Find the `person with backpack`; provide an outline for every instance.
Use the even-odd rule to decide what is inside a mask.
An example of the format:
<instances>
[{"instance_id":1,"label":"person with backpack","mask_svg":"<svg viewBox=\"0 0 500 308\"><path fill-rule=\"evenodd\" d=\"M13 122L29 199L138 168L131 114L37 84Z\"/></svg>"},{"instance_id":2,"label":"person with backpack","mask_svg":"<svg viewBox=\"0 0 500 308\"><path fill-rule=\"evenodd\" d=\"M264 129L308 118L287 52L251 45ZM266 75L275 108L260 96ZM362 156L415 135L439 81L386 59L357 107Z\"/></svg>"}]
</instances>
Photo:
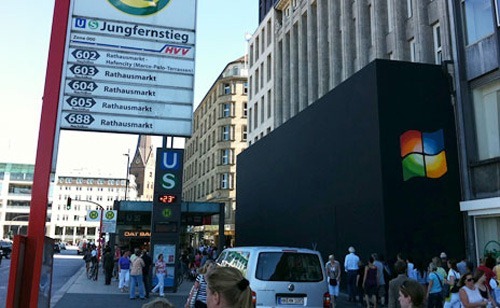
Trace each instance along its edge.
<instances>
[{"instance_id":1,"label":"person with backpack","mask_svg":"<svg viewBox=\"0 0 500 308\"><path fill-rule=\"evenodd\" d=\"M427 294L428 308L443 308L443 302L442 293L444 277L437 273L437 267L432 261L429 265L429 274L428 276L429 282L427 290Z\"/></svg>"}]
</instances>

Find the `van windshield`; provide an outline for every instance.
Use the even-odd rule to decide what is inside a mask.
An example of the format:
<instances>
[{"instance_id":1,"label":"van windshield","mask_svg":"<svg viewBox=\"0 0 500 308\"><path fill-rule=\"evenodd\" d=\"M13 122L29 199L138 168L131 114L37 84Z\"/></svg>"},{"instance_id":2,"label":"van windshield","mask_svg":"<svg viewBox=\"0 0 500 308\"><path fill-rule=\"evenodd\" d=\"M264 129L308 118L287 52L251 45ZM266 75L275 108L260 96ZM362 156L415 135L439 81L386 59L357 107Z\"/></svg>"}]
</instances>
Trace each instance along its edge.
<instances>
[{"instance_id":1,"label":"van windshield","mask_svg":"<svg viewBox=\"0 0 500 308\"><path fill-rule=\"evenodd\" d=\"M286 252L264 252L259 254L256 272L256 278L265 281L280 281L303 282L317 282L323 280L322 268L319 259L317 255L308 253Z\"/></svg>"}]
</instances>

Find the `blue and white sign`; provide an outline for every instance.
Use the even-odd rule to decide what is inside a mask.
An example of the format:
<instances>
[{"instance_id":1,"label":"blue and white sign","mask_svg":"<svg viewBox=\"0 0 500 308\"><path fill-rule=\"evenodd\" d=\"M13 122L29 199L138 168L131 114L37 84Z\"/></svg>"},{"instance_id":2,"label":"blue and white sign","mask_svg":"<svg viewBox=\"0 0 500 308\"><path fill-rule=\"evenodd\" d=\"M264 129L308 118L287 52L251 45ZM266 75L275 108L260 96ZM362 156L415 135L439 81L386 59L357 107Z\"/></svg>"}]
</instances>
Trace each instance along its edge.
<instances>
[{"instance_id":1,"label":"blue and white sign","mask_svg":"<svg viewBox=\"0 0 500 308\"><path fill-rule=\"evenodd\" d=\"M196 40L195 33L196 0L72 0L68 27L58 115L60 128L67 129L155 135L191 136L194 93L195 47ZM76 123L74 119L87 119L81 123ZM121 125L107 125L118 121Z\"/></svg>"}]
</instances>

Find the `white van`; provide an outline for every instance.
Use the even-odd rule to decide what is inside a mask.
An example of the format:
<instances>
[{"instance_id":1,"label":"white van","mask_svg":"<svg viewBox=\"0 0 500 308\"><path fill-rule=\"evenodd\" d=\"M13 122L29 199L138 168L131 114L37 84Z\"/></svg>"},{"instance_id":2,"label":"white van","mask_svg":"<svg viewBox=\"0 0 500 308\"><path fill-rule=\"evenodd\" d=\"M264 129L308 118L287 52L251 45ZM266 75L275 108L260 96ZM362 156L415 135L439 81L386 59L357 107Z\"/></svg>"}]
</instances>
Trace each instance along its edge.
<instances>
[{"instance_id":1,"label":"white van","mask_svg":"<svg viewBox=\"0 0 500 308\"><path fill-rule=\"evenodd\" d=\"M240 270L249 281L254 297L255 307L298 307L302 306L311 307L331 307L331 303L323 261L319 252L307 249L283 247L238 247L224 250L217 259L217 263L222 266L231 266Z\"/></svg>"}]
</instances>

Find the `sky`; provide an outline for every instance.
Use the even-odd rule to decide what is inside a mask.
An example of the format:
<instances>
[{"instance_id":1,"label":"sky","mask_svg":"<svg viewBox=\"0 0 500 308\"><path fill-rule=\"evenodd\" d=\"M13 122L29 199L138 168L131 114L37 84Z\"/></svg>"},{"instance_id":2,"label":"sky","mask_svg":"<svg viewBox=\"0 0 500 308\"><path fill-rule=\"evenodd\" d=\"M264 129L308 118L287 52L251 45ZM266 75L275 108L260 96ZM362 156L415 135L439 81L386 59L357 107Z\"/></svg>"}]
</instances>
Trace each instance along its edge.
<instances>
[{"instance_id":1,"label":"sky","mask_svg":"<svg viewBox=\"0 0 500 308\"><path fill-rule=\"evenodd\" d=\"M0 97L1 101L0 118L0 162L7 162L35 164L44 85L54 4L54 0L14 1L9 4L9 10L3 10L0 20L0 37L1 41L0 56ZM244 55L246 48L245 34L254 32L258 25L258 0L197 0L196 59L195 73L194 106L198 105L220 73L228 63ZM57 161L57 172L61 174L81 170L106 176L126 177L127 156L122 155L129 152L133 156L139 136L135 135L62 130L59 142ZM184 140L176 140L173 147L182 147ZM161 145L161 137L154 137L155 144Z\"/></svg>"}]
</instances>

